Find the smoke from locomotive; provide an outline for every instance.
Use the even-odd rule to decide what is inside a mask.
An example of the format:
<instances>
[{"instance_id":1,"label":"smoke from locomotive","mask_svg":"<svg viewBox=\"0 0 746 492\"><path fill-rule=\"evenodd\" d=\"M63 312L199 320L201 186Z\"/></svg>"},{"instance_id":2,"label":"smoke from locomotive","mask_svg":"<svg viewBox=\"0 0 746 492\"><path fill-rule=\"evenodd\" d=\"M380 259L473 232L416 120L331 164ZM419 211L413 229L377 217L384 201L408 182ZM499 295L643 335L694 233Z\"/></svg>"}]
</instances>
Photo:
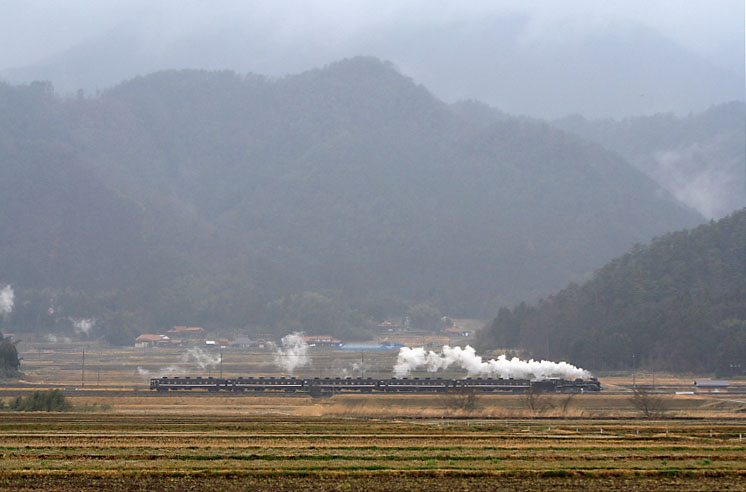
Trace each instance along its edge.
<instances>
[{"instance_id":1,"label":"smoke from locomotive","mask_svg":"<svg viewBox=\"0 0 746 492\"><path fill-rule=\"evenodd\" d=\"M276 347L274 357L275 364L290 374L294 374L294 369L308 365L310 362L310 357L308 356L309 346L305 341L304 334L300 332L296 332L282 337L280 347Z\"/></svg>"},{"instance_id":2,"label":"smoke from locomotive","mask_svg":"<svg viewBox=\"0 0 746 492\"><path fill-rule=\"evenodd\" d=\"M414 348L402 347L399 352L394 370L395 376L399 378L408 376L411 372L422 368L432 373L452 367L458 367L466 370L470 378L479 376L505 378L530 379L564 378L569 379L587 378L591 376L589 372L565 362L539 361L532 360L525 361L515 357L509 360L504 354L495 359L483 360L481 356L476 355L475 349L468 345L464 348L458 347L452 347L445 345L441 352L427 351L421 347Z\"/></svg>"}]
</instances>

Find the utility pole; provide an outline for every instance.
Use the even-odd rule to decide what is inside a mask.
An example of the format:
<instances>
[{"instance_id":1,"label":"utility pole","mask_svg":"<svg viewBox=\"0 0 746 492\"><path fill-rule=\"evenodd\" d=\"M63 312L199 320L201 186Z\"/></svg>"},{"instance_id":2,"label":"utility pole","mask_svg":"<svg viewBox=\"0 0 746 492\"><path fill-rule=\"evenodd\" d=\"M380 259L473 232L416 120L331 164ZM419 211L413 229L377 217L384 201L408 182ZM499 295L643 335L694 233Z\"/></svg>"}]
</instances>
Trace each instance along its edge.
<instances>
[{"instance_id":1,"label":"utility pole","mask_svg":"<svg viewBox=\"0 0 746 492\"><path fill-rule=\"evenodd\" d=\"M222 380L223 374L223 353L221 349L220 354L220 377Z\"/></svg>"},{"instance_id":2,"label":"utility pole","mask_svg":"<svg viewBox=\"0 0 746 492\"><path fill-rule=\"evenodd\" d=\"M364 378L365 376L364 359L364 351L361 351L361 378L365 379Z\"/></svg>"},{"instance_id":3,"label":"utility pole","mask_svg":"<svg viewBox=\"0 0 746 492\"><path fill-rule=\"evenodd\" d=\"M636 388L636 370L635 355L633 352L632 356L633 374L633 388Z\"/></svg>"},{"instance_id":4,"label":"utility pole","mask_svg":"<svg viewBox=\"0 0 746 492\"><path fill-rule=\"evenodd\" d=\"M85 384L85 352L83 348L82 355L82 368L81 381L83 387Z\"/></svg>"}]
</instances>

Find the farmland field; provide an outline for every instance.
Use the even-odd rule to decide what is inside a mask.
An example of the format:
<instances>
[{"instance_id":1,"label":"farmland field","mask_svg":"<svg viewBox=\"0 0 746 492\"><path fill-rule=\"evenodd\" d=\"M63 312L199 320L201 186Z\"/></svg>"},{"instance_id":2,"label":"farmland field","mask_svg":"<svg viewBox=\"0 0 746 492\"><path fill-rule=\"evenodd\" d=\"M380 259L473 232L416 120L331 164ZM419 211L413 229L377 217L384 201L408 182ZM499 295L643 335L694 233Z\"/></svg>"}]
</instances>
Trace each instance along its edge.
<instances>
[{"instance_id":1,"label":"farmland field","mask_svg":"<svg viewBox=\"0 0 746 492\"><path fill-rule=\"evenodd\" d=\"M305 394L176 392L161 394L147 391L147 375L159 376L161 368L181 363L189 375L205 375L177 350L97 351L91 347L86 348L87 369L83 380L81 351L37 348L23 353L25 380L0 387L0 402L45 387L61 387L76 410L66 413L31 413L0 411L0 490L179 490L370 490L374 491L529 490L746 490L746 398L740 389L744 381L734 381L734 392L718 394L675 394L680 389L690 389L692 377L636 375L636 383L654 388L663 405L657 416L645 419L630 401L629 376L601 377L605 390L599 394L543 395L539 406L529 407L525 395L479 395L471 408L461 407L457 396L430 394L341 394L317 399ZM244 374L278 374L270 356L234 352L226 352L222 369L227 377ZM359 354L315 354L307 375L331 375L360 359ZM367 373L386 377L392 362L390 353L366 357ZM218 367L206 369L217 375Z\"/></svg>"},{"instance_id":2,"label":"farmland field","mask_svg":"<svg viewBox=\"0 0 746 492\"><path fill-rule=\"evenodd\" d=\"M301 417L257 417L94 414L5 414L0 425L0 489L57 490L175 490L208 489L243 490L251 486L267 490L424 490L473 490L489 486L517 490L596 490L603 487L630 490L746 490L746 444L738 437L745 429L743 420L648 421L568 419L441 420L349 419Z\"/></svg>"}]
</instances>

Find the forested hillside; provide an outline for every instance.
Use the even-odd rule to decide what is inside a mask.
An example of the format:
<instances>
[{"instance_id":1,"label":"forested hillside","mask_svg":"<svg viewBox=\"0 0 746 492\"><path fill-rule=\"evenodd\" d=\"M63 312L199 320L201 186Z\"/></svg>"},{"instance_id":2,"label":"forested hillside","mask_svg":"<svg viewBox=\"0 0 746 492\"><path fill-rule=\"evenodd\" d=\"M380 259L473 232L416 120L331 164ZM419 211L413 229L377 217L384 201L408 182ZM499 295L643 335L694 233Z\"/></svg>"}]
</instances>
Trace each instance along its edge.
<instances>
[{"instance_id":1,"label":"forested hillside","mask_svg":"<svg viewBox=\"0 0 746 492\"><path fill-rule=\"evenodd\" d=\"M310 331L359 332L371 316L405 315L415 308L452 315L481 316L498 306L545 295L572 279L580 279L633 244L667 231L699 223L701 216L678 205L651 180L608 151L539 122L508 117L486 118L479 104L446 105L383 62L361 57L279 80L230 72L166 71L127 81L93 98L57 99L48 85L0 86L0 139L4 192L0 220L5 230L0 257L0 283L12 283L17 290L20 309L4 322L39 331L59 328L59 319L96 316L101 331L122 333L177 323L240 330L250 325L280 332L300 326ZM318 326L303 326L303 319L319 319Z\"/></svg>"},{"instance_id":2,"label":"forested hillside","mask_svg":"<svg viewBox=\"0 0 746 492\"><path fill-rule=\"evenodd\" d=\"M744 136L744 125L746 121L746 105L742 102L732 102L714 106L704 112L681 117L670 114L630 118L619 120L588 120L579 116L568 117L555 121L554 125L598 143L611 150L617 152L643 172L655 180L683 203L698 210L707 218L720 218L746 205L746 174L743 169L746 162L746 140Z\"/></svg>"},{"instance_id":3,"label":"forested hillside","mask_svg":"<svg viewBox=\"0 0 746 492\"><path fill-rule=\"evenodd\" d=\"M511 309L503 308L488 328L479 334L481 347L526 348L538 357L563 358L593 369L630 369L634 355L639 366L678 371L712 370L724 375L746 371L746 208L718 221L689 230L666 234L646 246L636 246L628 253L614 260L596 272L591 280L580 285L573 284L536 304L521 303Z\"/></svg>"}]
</instances>

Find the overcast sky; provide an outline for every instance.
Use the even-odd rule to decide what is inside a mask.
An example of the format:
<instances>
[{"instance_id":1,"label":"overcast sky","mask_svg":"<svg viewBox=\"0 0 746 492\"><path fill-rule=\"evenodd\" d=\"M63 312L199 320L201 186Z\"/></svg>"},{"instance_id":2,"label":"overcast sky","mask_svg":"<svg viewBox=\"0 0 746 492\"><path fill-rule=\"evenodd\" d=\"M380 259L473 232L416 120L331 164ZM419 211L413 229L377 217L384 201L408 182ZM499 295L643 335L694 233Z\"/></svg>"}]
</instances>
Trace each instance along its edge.
<instances>
[{"instance_id":1,"label":"overcast sky","mask_svg":"<svg viewBox=\"0 0 746 492\"><path fill-rule=\"evenodd\" d=\"M330 43L341 42L356 32L392 26L435 25L453 21L467 21L493 15L516 13L528 15L535 31L556 30L557 26L596 26L611 22L637 22L653 28L674 41L726 68L732 69L743 64L744 32L744 1L739 0L472 0L464 2L437 0L372 0L368 1L296 0L250 1L204 0L76 0L4 0L0 20L0 69L23 66L34 63L123 24L134 24L139 27L141 36L153 42L154 49L200 31L245 25L247 30L259 27L279 41L294 43L309 37L322 37Z\"/></svg>"}]
</instances>

